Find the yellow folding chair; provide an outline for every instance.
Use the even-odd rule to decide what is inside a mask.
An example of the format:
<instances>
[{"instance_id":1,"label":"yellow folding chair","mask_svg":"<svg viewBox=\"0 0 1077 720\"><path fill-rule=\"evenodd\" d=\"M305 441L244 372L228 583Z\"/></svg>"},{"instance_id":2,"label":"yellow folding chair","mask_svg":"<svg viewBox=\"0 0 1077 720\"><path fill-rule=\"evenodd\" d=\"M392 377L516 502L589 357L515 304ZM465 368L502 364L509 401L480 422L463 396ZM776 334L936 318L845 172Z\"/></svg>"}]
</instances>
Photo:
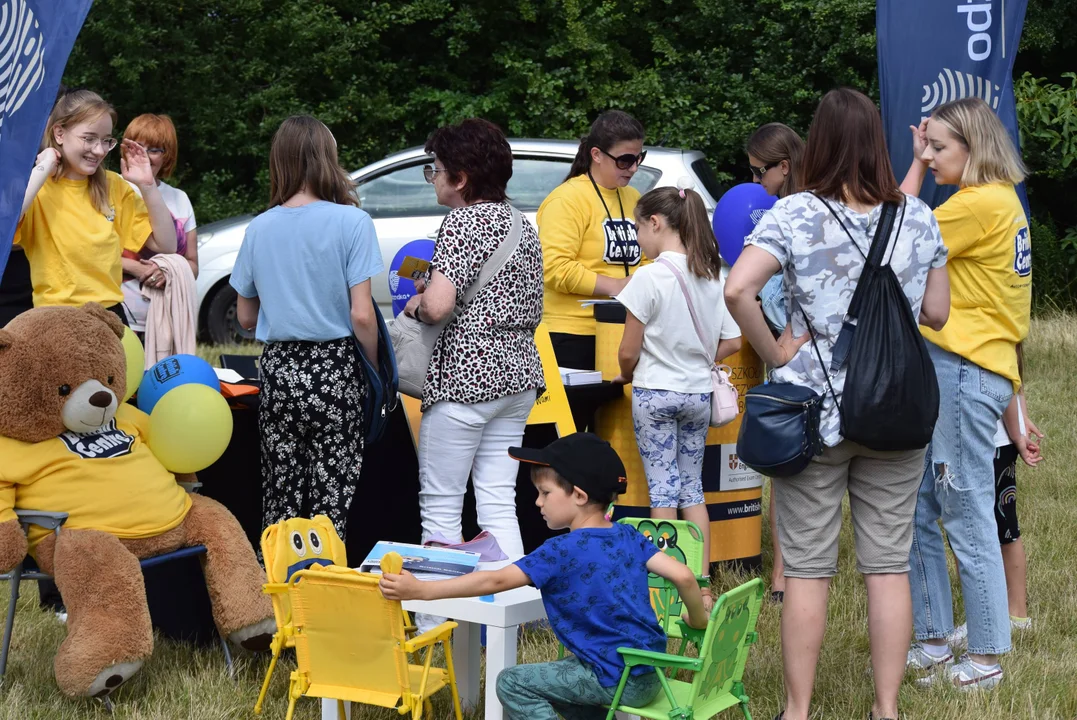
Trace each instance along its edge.
<instances>
[{"instance_id":1,"label":"yellow folding chair","mask_svg":"<svg viewBox=\"0 0 1077 720\"><path fill-rule=\"evenodd\" d=\"M294 647L291 606L288 594L288 582L297 571L317 566L337 565L347 567L346 549L328 516L319 514L313 518L292 518L269 526L263 532L260 543L268 581L262 590L271 597L277 630L271 643L271 659L254 710L255 714L260 714L279 656L284 649Z\"/></svg>"},{"instance_id":2,"label":"yellow folding chair","mask_svg":"<svg viewBox=\"0 0 1077 720\"><path fill-rule=\"evenodd\" d=\"M421 720L424 708L432 718L431 696L447 686L451 691L456 720L463 720L449 642L456 622L446 622L409 640L405 634L404 616L399 602L385 599L378 586L380 576L333 566L324 568L300 571L288 582L298 669L291 673L287 720L292 720L297 699L304 696L338 699L339 720L345 719L344 700L395 709L402 715L410 714L413 720ZM383 572L400 573L403 560L398 553L389 553L380 561ZM432 667L434 648L440 642L444 649L445 669ZM422 664L411 664L408 658L413 654Z\"/></svg>"}]
</instances>

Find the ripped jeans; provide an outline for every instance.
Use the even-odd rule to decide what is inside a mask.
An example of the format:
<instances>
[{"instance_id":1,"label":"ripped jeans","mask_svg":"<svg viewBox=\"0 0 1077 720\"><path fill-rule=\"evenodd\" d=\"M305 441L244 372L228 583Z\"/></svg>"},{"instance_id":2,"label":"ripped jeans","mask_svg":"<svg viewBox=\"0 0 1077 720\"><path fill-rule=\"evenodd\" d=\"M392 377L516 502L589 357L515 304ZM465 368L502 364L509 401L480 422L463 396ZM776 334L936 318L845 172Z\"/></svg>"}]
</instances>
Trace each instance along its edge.
<instances>
[{"instance_id":1,"label":"ripped jeans","mask_svg":"<svg viewBox=\"0 0 1077 720\"><path fill-rule=\"evenodd\" d=\"M1000 654L1009 651L1011 645L1009 612L1004 568L994 520L994 435L997 424L1012 395L1012 382L928 341L927 346L936 370L940 392L940 412L925 462L925 470L917 500L910 563L910 579L916 639L920 640L945 638L954 630L953 603L944 542L937 522L940 518L958 563L968 629L968 652L975 654Z\"/></svg>"}]
</instances>

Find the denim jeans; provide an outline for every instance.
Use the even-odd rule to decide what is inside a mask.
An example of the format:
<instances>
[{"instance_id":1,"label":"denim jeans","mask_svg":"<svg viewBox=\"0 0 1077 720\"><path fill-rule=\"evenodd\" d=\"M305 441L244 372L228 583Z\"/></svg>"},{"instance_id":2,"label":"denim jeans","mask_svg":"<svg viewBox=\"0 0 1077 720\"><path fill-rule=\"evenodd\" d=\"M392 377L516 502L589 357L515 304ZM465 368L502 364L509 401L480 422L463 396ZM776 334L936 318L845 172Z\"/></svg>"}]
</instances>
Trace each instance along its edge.
<instances>
[{"instance_id":1,"label":"denim jeans","mask_svg":"<svg viewBox=\"0 0 1077 720\"><path fill-rule=\"evenodd\" d=\"M563 659L551 662L518 665L507 668L498 675L496 687L497 696L504 708L506 720L557 720L558 714L566 720L604 720L609 710L601 706L611 703L617 686L607 687L600 685L593 671L574 656L568 656ZM653 671L649 670L644 674L632 676L627 680L620 704L632 707L639 707L650 702L660 690L660 682Z\"/></svg>"},{"instance_id":2,"label":"denim jeans","mask_svg":"<svg viewBox=\"0 0 1077 720\"><path fill-rule=\"evenodd\" d=\"M788 316L783 274L780 272L770 278L759 293L762 309L769 326L778 333L782 333L788 322Z\"/></svg>"},{"instance_id":3,"label":"denim jeans","mask_svg":"<svg viewBox=\"0 0 1077 720\"><path fill-rule=\"evenodd\" d=\"M994 517L994 435L997 424L1012 395L1012 381L927 342L937 375L940 392L940 412L925 462L925 470L917 501L910 564L915 636L919 640L944 638L954 630L953 603L943 540L937 522L940 516L958 563L968 627L968 652L976 654L1001 654L1011 648L1010 626L1005 575Z\"/></svg>"}]
</instances>

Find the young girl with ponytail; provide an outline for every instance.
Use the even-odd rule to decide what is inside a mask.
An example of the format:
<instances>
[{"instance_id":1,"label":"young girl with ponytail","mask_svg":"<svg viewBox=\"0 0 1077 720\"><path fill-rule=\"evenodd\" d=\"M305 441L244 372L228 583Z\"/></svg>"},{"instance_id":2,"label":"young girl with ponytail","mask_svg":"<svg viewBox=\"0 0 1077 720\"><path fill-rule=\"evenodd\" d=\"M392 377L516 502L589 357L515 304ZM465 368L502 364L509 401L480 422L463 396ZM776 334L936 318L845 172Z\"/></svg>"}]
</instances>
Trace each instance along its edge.
<instances>
[{"instance_id":1,"label":"young girl with ponytail","mask_svg":"<svg viewBox=\"0 0 1077 720\"><path fill-rule=\"evenodd\" d=\"M710 419L711 365L737 352L741 348L740 330L725 308L721 275L721 261L703 200L694 190L665 187L647 192L635 207L639 244L646 254L657 261L638 270L618 298L627 310L625 329L618 355L621 373L617 381L633 384L633 417L636 437L649 487L652 519L676 519L679 509L683 518L705 528L710 524L702 490L702 463ZM685 294L689 296L701 327L697 333ZM704 556L710 558L708 533L704 532ZM704 590L708 608L711 600Z\"/></svg>"}]
</instances>

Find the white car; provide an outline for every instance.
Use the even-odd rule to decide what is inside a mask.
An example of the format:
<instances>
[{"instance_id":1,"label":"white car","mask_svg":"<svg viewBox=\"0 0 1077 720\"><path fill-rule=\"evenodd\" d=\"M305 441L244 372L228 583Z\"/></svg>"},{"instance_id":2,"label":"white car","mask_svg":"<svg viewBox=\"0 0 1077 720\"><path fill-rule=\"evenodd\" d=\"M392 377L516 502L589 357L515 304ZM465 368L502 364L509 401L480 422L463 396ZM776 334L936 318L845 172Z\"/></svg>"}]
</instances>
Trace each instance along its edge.
<instances>
[{"instance_id":1,"label":"white car","mask_svg":"<svg viewBox=\"0 0 1077 720\"><path fill-rule=\"evenodd\" d=\"M434 239L447 209L437 204L433 186L424 181L422 166L431 162L430 156L419 146L392 155L353 173L362 207L373 218L386 271L372 279L372 293L387 320L393 317L389 269L399 249L413 240ZM246 341L253 338L253 333L242 329L236 319L236 294L228 282L247 226L253 216L245 215L198 227L200 272L197 281L200 331L209 341L218 344ZM564 180L578 148L575 141L518 139L510 141L514 159L512 176L507 188L510 201L533 222L538 208L547 195ZM648 146L646 160L630 183L642 193L659 186L676 186L681 178L686 178L699 193L712 214L720 189L717 179L700 151Z\"/></svg>"}]
</instances>

